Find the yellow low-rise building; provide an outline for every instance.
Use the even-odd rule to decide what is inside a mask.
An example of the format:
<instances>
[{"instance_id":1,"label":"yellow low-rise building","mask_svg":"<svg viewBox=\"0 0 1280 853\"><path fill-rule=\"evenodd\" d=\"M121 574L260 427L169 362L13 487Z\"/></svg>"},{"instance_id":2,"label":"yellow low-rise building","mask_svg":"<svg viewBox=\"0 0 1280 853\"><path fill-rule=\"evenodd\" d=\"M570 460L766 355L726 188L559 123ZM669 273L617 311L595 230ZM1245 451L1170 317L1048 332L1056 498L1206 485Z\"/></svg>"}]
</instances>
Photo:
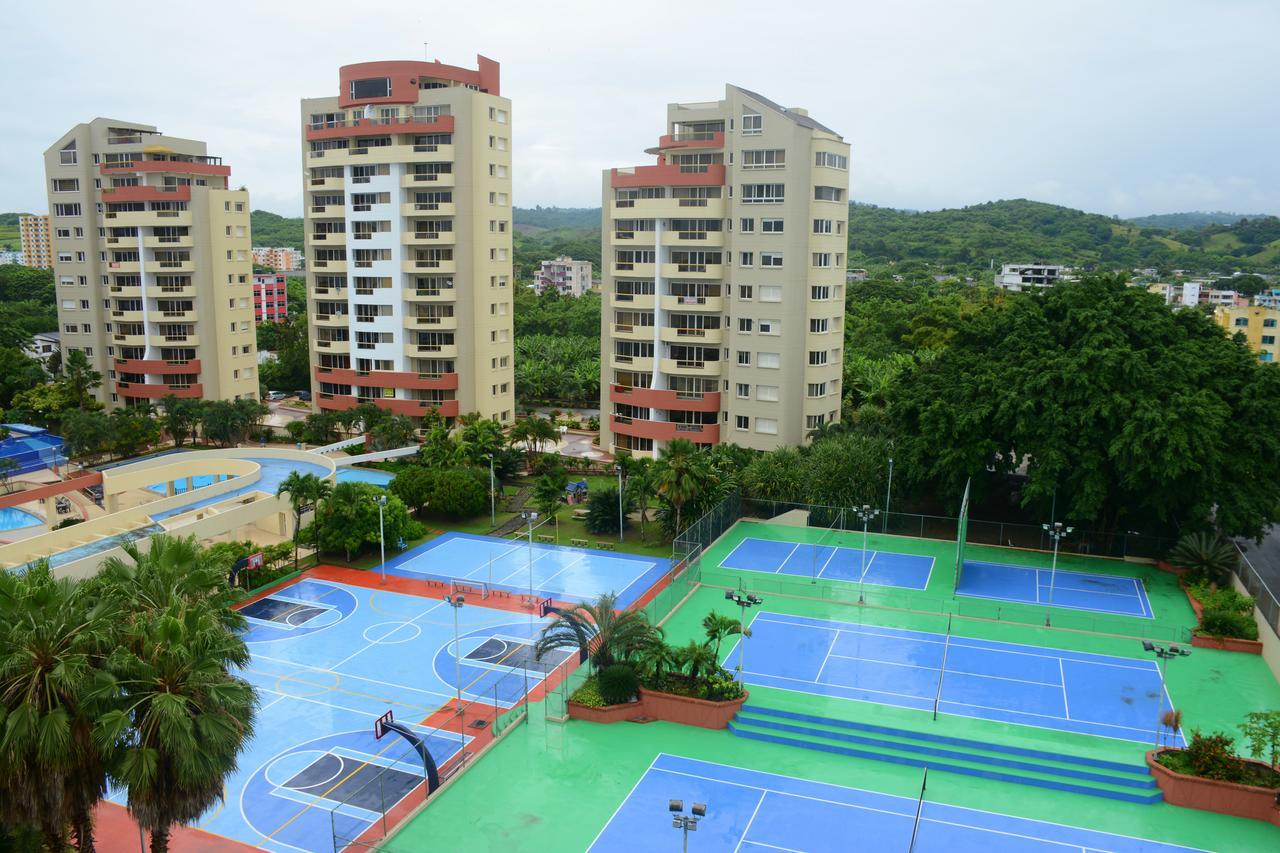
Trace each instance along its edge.
<instances>
[{"instance_id":1,"label":"yellow low-rise building","mask_svg":"<svg viewBox=\"0 0 1280 853\"><path fill-rule=\"evenodd\" d=\"M1217 307L1214 313L1215 321L1230 334L1240 333L1244 335L1250 348L1257 353L1260 361L1265 362L1275 361L1277 351L1277 335L1280 330L1280 309L1257 306Z\"/></svg>"}]
</instances>

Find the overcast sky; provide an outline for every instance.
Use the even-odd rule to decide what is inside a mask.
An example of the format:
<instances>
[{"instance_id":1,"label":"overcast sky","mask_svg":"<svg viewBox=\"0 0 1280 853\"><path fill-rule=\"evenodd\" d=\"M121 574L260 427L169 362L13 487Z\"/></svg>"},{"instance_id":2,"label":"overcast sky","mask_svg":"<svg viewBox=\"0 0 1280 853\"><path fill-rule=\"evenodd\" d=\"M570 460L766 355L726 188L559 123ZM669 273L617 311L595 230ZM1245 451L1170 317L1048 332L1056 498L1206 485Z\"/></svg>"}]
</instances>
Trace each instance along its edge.
<instances>
[{"instance_id":1,"label":"overcast sky","mask_svg":"<svg viewBox=\"0 0 1280 853\"><path fill-rule=\"evenodd\" d=\"M515 201L519 205L598 206L601 168L649 162L643 151L662 132L667 102L718 99L727 81L752 89L788 106L801 106L852 143L851 195L856 201L926 210L1021 196L1119 216L1190 210L1280 213L1279 0L838 0L822 2L510 2L236 1L105 4L70 2L6 4L0 71L11 101L0 117L0 210L46 211L41 153L72 125L99 115L149 123L172 135L203 139L249 189L254 206L293 216L302 211L299 98L336 94L339 65L370 60L431 58L472 67L479 52L502 63L502 94L512 99Z\"/></svg>"}]
</instances>

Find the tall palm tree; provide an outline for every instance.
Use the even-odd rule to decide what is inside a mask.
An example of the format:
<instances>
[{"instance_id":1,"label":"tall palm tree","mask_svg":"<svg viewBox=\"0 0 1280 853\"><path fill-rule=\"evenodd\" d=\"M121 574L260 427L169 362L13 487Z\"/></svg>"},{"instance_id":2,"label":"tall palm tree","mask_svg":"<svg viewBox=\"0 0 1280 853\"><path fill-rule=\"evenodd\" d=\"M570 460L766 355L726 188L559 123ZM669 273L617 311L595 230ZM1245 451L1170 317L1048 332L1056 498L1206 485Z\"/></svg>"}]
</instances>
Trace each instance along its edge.
<instances>
[{"instance_id":1,"label":"tall palm tree","mask_svg":"<svg viewBox=\"0 0 1280 853\"><path fill-rule=\"evenodd\" d=\"M675 656L678 666L690 676L695 681L708 672L715 670L719 665L718 658L709 643L700 643L695 640L690 640L686 645L675 649Z\"/></svg>"},{"instance_id":2,"label":"tall palm tree","mask_svg":"<svg viewBox=\"0 0 1280 853\"><path fill-rule=\"evenodd\" d=\"M667 500L675 510L677 535L682 529L682 510L685 504L695 499L703 486L706 472L696 446L687 439L673 439L662 451L655 470L655 488L658 494Z\"/></svg>"},{"instance_id":3,"label":"tall palm tree","mask_svg":"<svg viewBox=\"0 0 1280 853\"><path fill-rule=\"evenodd\" d=\"M647 681L660 683L665 674L679 665L673 648L660 639L656 639L642 648L635 654L635 663L638 670Z\"/></svg>"},{"instance_id":4,"label":"tall palm tree","mask_svg":"<svg viewBox=\"0 0 1280 853\"><path fill-rule=\"evenodd\" d=\"M291 471L278 485L276 496L288 495L294 518L293 534L295 571L298 567L299 538L303 515L315 505L317 487L321 479L314 474Z\"/></svg>"},{"instance_id":5,"label":"tall palm tree","mask_svg":"<svg viewBox=\"0 0 1280 853\"><path fill-rule=\"evenodd\" d=\"M644 539L644 526L650 502L656 494L653 461L646 457L624 455L617 458L623 469L624 490L639 508L639 527L641 539Z\"/></svg>"},{"instance_id":6,"label":"tall palm tree","mask_svg":"<svg viewBox=\"0 0 1280 853\"><path fill-rule=\"evenodd\" d=\"M649 623L643 611L616 610L617 596L613 593L604 593L591 603L581 603L559 613L556 619L544 628L535 644L535 657L539 660L551 651L562 649L577 649L581 660L590 659L594 669L598 670L618 662L625 662L660 637L660 631Z\"/></svg>"},{"instance_id":7,"label":"tall palm tree","mask_svg":"<svg viewBox=\"0 0 1280 853\"><path fill-rule=\"evenodd\" d=\"M229 630L238 630L245 624L243 616L229 608L231 593L226 584L225 566L212 563L194 537L159 535L151 538L146 552L140 551L135 542L121 545L129 560L113 556L103 562L98 575L87 583L103 599L115 602L119 610L127 614L125 621L136 620L144 621L178 603L202 604L213 608Z\"/></svg>"},{"instance_id":8,"label":"tall palm tree","mask_svg":"<svg viewBox=\"0 0 1280 853\"><path fill-rule=\"evenodd\" d=\"M714 644L714 654L717 662L719 662L719 654L722 640L728 636L741 633L743 628L739 619L717 613L712 612L703 618L702 625L709 641Z\"/></svg>"},{"instance_id":9,"label":"tall palm tree","mask_svg":"<svg viewBox=\"0 0 1280 853\"><path fill-rule=\"evenodd\" d=\"M250 683L229 673L232 668L246 665L251 657L241 636L226 629L215 609L199 604L175 603L156 617L136 623L130 637L110 658L123 694L123 707L105 714L98 725L101 742L121 744L121 758L112 777L127 789L129 810L141 828L151 831L151 853L167 852L170 831L173 824L195 821L222 797L226 778L236 770L238 754L252 735L257 707L256 693Z\"/></svg>"},{"instance_id":10,"label":"tall palm tree","mask_svg":"<svg viewBox=\"0 0 1280 853\"><path fill-rule=\"evenodd\" d=\"M66 826L74 829L79 850L93 850L92 815L95 804L105 796L113 742L100 743L93 737L94 721L110 709L116 690L100 664L116 643L117 615L110 603L93 601L88 587L65 580L54 580L46 562L23 573L0 572L0 767L0 824L38 827L48 851L60 851L66 848Z\"/></svg>"}]
</instances>

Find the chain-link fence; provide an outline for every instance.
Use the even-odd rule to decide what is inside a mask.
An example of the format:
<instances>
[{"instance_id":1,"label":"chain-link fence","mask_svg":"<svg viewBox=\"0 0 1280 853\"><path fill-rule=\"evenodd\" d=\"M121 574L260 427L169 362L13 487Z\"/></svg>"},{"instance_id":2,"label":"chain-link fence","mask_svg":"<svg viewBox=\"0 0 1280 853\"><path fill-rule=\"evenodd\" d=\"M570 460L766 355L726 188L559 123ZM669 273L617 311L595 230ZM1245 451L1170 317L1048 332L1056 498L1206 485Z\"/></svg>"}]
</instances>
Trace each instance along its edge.
<instances>
[{"instance_id":1,"label":"chain-link fence","mask_svg":"<svg viewBox=\"0 0 1280 853\"><path fill-rule=\"evenodd\" d=\"M1237 542L1236 547L1240 554L1241 562L1237 570L1237 577L1255 600L1256 606L1275 635L1280 636L1280 590L1273 588L1274 580L1270 583L1262 573L1262 566L1255 564ZM1255 555L1259 562L1263 559L1261 555Z\"/></svg>"}]
</instances>

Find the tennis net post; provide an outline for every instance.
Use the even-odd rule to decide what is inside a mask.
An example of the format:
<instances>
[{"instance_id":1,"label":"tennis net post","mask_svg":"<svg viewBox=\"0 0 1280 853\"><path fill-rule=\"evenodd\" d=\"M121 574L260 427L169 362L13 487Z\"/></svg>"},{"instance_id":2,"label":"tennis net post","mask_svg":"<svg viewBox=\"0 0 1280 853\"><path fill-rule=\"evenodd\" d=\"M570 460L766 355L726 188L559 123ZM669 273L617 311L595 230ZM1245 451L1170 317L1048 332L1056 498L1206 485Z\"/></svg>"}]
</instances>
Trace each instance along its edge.
<instances>
[{"instance_id":1,"label":"tennis net post","mask_svg":"<svg viewBox=\"0 0 1280 853\"><path fill-rule=\"evenodd\" d=\"M949 612L948 617L947 630L944 645L944 650L938 680L933 711L933 721L937 720L941 694L946 667L952 628L952 620L953 616Z\"/></svg>"},{"instance_id":2,"label":"tennis net post","mask_svg":"<svg viewBox=\"0 0 1280 853\"><path fill-rule=\"evenodd\" d=\"M967 525L969 513L971 477L966 483L961 505L957 520L957 538L956 561L954 575L953 598L962 580L962 575L967 536Z\"/></svg>"},{"instance_id":3,"label":"tennis net post","mask_svg":"<svg viewBox=\"0 0 1280 853\"><path fill-rule=\"evenodd\" d=\"M913 853L918 834L919 827L922 814L922 810L927 784L928 767L925 766L922 779L922 783L918 799L917 807L913 823L913 828L908 853Z\"/></svg>"}]
</instances>

